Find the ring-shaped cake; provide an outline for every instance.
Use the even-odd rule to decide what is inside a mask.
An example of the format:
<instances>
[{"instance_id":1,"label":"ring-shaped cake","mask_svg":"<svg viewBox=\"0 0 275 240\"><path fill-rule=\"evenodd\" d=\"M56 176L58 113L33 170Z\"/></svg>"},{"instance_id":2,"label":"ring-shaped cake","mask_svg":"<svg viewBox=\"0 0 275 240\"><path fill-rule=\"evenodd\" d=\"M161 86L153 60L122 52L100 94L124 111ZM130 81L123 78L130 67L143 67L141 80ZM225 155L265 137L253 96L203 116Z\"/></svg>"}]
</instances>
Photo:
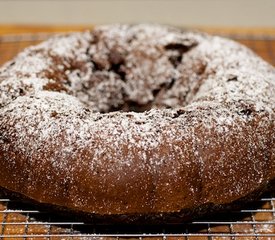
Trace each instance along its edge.
<instances>
[{"instance_id":1,"label":"ring-shaped cake","mask_svg":"<svg viewBox=\"0 0 275 240\"><path fill-rule=\"evenodd\" d=\"M184 221L209 209L217 209L262 191L271 183L275 176L275 69L245 47L233 41L197 32L186 31L173 27L141 24L101 26L87 32L67 34L54 37L36 46L29 47L0 69L0 186L4 189L14 192L33 200L77 212L86 213L105 219L121 219L134 222L138 219L159 220L179 215Z\"/></svg>"}]
</instances>

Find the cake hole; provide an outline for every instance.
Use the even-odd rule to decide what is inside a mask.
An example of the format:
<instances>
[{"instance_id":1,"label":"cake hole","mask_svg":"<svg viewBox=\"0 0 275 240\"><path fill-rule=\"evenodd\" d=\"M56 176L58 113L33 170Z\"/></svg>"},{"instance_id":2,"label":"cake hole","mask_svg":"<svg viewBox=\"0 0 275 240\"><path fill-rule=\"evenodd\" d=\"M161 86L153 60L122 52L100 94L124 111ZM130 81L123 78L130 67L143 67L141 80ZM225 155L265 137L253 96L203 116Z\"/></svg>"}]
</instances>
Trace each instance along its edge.
<instances>
[{"instance_id":1,"label":"cake hole","mask_svg":"<svg viewBox=\"0 0 275 240\"><path fill-rule=\"evenodd\" d=\"M176 81L175 77L174 79L173 77L171 81L167 87L167 89L171 89L174 85Z\"/></svg>"},{"instance_id":2,"label":"cake hole","mask_svg":"<svg viewBox=\"0 0 275 240\"><path fill-rule=\"evenodd\" d=\"M238 80L237 76L230 76L227 80L227 82L238 81Z\"/></svg>"},{"instance_id":3,"label":"cake hole","mask_svg":"<svg viewBox=\"0 0 275 240\"><path fill-rule=\"evenodd\" d=\"M180 109L176 111L172 117L172 118L176 118L180 116L181 115L182 115L187 111L182 110L184 109Z\"/></svg>"},{"instance_id":4,"label":"cake hole","mask_svg":"<svg viewBox=\"0 0 275 240\"><path fill-rule=\"evenodd\" d=\"M55 111L54 110L51 114L51 117L57 118L55 117L59 114Z\"/></svg>"},{"instance_id":5,"label":"cake hole","mask_svg":"<svg viewBox=\"0 0 275 240\"><path fill-rule=\"evenodd\" d=\"M2 135L0 135L0 142L5 143L10 143L10 140L6 137Z\"/></svg>"},{"instance_id":6,"label":"cake hole","mask_svg":"<svg viewBox=\"0 0 275 240\"><path fill-rule=\"evenodd\" d=\"M19 93L21 96L24 95L24 90L21 88L19 88Z\"/></svg>"},{"instance_id":7,"label":"cake hole","mask_svg":"<svg viewBox=\"0 0 275 240\"><path fill-rule=\"evenodd\" d=\"M171 44L167 44L165 47L166 50L176 50L180 52L180 53L184 53L191 49L193 47L192 45L188 46L185 45L181 43L169 43Z\"/></svg>"},{"instance_id":8,"label":"cake hole","mask_svg":"<svg viewBox=\"0 0 275 240\"><path fill-rule=\"evenodd\" d=\"M91 60L91 62L93 65L94 71L101 71L105 68L105 64L104 63L99 61L100 60Z\"/></svg>"},{"instance_id":9,"label":"cake hole","mask_svg":"<svg viewBox=\"0 0 275 240\"><path fill-rule=\"evenodd\" d=\"M161 90L161 88L157 88L159 89L154 89L152 92L153 96L156 97L159 93Z\"/></svg>"},{"instance_id":10,"label":"cake hole","mask_svg":"<svg viewBox=\"0 0 275 240\"><path fill-rule=\"evenodd\" d=\"M126 74L123 70L122 65L118 64L114 64L112 65L110 70L114 72L118 75L119 75L120 79L124 81L125 81L125 78Z\"/></svg>"},{"instance_id":11,"label":"cake hole","mask_svg":"<svg viewBox=\"0 0 275 240\"><path fill-rule=\"evenodd\" d=\"M240 111L239 110L239 115L243 115L248 117L252 114L252 110L250 109L244 109Z\"/></svg>"},{"instance_id":12,"label":"cake hole","mask_svg":"<svg viewBox=\"0 0 275 240\"><path fill-rule=\"evenodd\" d=\"M15 65L15 61L13 61L9 63L9 67L14 66Z\"/></svg>"},{"instance_id":13,"label":"cake hole","mask_svg":"<svg viewBox=\"0 0 275 240\"><path fill-rule=\"evenodd\" d=\"M124 112L132 112L130 111L137 112L144 112L150 110L152 107L152 102L151 102L147 104L139 104L136 102L128 100L128 101L125 102L125 103L120 110Z\"/></svg>"},{"instance_id":14,"label":"cake hole","mask_svg":"<svg viewBox=\"0 0 275 240\"><path fill-rule=\"evenodd\" d=\"M125 61L124 58L125 58L120 52L115 49L112 49L109 55L109 61L111 65L110 70L111 71L115 72L116 74L120 76L121 80L125 81L125 71L123 71L123 65Z\"/></svg>"},{"instance_id":15,"label":"cake hole","mask_svg":"<svg viewBox=\"0 0 275 240\"><path fill-rule=\"evenodd\" d=\"M171 63L175 68L181 63L182 59L182 55L176 55L178 56L173 56L169 57L169 60Z\"/></svg>"},{"instance_id":16,"label":"cake hole","mask_svg":"<svg viewBox=\"0 0 275 240\"><path fill-rule=\"evenodd\" d=\"M184 106L186 102L182 97L185 93L187 87L183 89L183 93L179 101L175 100L178 93L175 84L178 78L179 69L176 69L183 64L182 59L184 54L199 44L195 40L174 36L170 42L166 42L167 38L164 36L166 44L160 44L156 46L154 41L151 43L149 38L148 47L154 46L154 51L150 51L145 48L147 45L147 40L141 40L133 33L126 36L121 36L123 40L122 44L115 39L108 40L105 35L105 30L93 31L93 36L89 43L91 44L83 49L88 57L84 60L70 59L69 68L65 66L66 75L69 75L68 82L63 82L67 79L63 75L59 76L54 83L50 83L44 86L44 90L57 91L63 91L76 97L94 112L106 113L118 111L127 112L143 112L156 108L160 109L169 108L180 105ZM198 73L204 72L206 67L202 63L199 67ZM144 82L140 86L134 81L139 81ZM84 80L81 84L77 84L82 77ZM67 88L61 89L59 82ZM60 59L55 59L56 63L59 63ZM131 90L136 86L138 90ZM89 62L87 66L83 62ZM141 91L138 94L134 91ZM167 68L167 72L162 70ZM137 51L133 51L136 47ZM159 61L160 55L162 59Z\"/></svg>"},{"instance_id":17,"label":"cake hole","mask_svg":"<svg viewBox=\"0 0 275 240\"><path fill-rule=\"evenodd\" d=\"M198 44L196 43L191 43L187 44L181 43L170 43L164 46L165 50L170 51L171 51L172 55L172 56L169 57L169 60L174 67L176 68L182 61L182 55L190 50Z\"/></svg>"}]
</instances>

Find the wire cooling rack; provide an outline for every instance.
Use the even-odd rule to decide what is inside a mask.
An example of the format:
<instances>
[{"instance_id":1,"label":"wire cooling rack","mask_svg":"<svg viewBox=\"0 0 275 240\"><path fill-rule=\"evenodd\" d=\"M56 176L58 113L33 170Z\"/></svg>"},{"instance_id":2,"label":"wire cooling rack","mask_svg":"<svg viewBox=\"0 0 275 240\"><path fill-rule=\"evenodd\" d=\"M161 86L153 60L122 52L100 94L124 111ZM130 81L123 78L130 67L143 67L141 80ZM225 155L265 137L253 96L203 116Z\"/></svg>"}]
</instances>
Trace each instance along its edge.
<instances>
[{"instance_id":1,"label":"wire cooling rack","mask_svg":"<svg viewBox=\"0 0 275 240\"><path fill-rule=\"evenodd\" d=\"M200 240L207 239L211 239L215 240L222 239L275 239L275 197L273 193L266 193L263 197L239 211L223 212L213 216L188 223L170 225L130 226L125 226L121 225L117 226L103 225L97 226L91 223L87 223L79 221L73 221L69 218L57 216L52 213L43 211L36 207L21 202L17 200L4 199L0 199L0 237L7 239L107 239L134 238L142 240L150 238L153 239L166 239L170 240L181 239L196 239Z\"/></svg>"},{"instance_id":2,"label":"wire cooling rack","mask_svg":"<svg viewBox=\"0 0 275 240\"><path fill-rule=\"evenodd\" d=\"M0 239L30 240L43 239L75 239L83 240L87 239L102 240L124 239L157 240L228 240L275 240L275 192L265 193L259 200L238 211L225 212L192 222L179 224L156 226L152 225L135 227L131 226L114 226L106 225L96 226L91 223L76 221L70 218L61 217L32 205L23 203L21 201L8 198L0 198ZM48 38L54 34L50 33L36 33L34 34L6 35L0 37L0 64L9 60L24 48L30 45L36 44ZM275 66L275 35L246 35L230 33L223 36L234 39L249 47L257 53L264 59Z\"/></svg>"}]
</instances>

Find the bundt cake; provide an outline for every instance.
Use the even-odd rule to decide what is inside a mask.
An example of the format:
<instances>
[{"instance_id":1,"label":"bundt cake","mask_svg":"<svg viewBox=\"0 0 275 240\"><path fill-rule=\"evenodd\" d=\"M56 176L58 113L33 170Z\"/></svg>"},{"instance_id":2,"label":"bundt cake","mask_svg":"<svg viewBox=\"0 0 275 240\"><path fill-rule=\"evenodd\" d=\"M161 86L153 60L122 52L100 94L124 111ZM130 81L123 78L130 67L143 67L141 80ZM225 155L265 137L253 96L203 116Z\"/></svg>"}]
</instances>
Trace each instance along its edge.
<instances>
[{"instance_id":1,"label":"bundt cake","mask_svg":"<svg viewBox=\"0 0 275 240\"><path fill-rule=\"evenodd\" d=\"M257 194L270 185L275 176L275 69L247 48L231 40L196 32L152 24L98 26L91 31L59 35L40 44L26 49L0 69L0 187L40 203L50 205L108 220L135 221L139 219L153 221L174 219L188 220L211 209L218 209Z\"/></svg>"}]
</instances>

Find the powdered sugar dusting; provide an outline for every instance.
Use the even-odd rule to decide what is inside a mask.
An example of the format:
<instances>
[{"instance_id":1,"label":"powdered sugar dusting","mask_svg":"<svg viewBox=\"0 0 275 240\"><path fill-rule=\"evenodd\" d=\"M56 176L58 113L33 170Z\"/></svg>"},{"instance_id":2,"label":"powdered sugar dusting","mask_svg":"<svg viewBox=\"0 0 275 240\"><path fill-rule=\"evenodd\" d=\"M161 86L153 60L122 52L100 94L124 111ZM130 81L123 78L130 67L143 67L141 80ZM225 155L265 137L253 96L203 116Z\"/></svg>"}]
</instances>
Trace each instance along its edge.
<instances>
[{"instance_id":1,"label":"powdered sugar dusting","mask_svg":"<svg viewBox=\"0 0 275 240\"><path fill-rule=\"evenodd\" d=\"M114 25L99 27L90 32L59 36L26 50L0 70L0 152L2 159L0 167L7 172L20 172L21 177L14 176L14 185L3 186L15 191L22 191L30 197L43 202L66 206L72 209L101 214L115 214L177 212L184 209L197 207L206 203L224 204L235 200L265 185L273 178L274 152L275 70L245 47L226 39L155 25ZM240 168L247 173L244 177L240 172ZM27 167L18 170L18 165ZM126 112L115 112L120 109ZM29 171L35 167L37 171ZM50 193L47 186L51 186Z\"/></svg>"}]
</instances>

